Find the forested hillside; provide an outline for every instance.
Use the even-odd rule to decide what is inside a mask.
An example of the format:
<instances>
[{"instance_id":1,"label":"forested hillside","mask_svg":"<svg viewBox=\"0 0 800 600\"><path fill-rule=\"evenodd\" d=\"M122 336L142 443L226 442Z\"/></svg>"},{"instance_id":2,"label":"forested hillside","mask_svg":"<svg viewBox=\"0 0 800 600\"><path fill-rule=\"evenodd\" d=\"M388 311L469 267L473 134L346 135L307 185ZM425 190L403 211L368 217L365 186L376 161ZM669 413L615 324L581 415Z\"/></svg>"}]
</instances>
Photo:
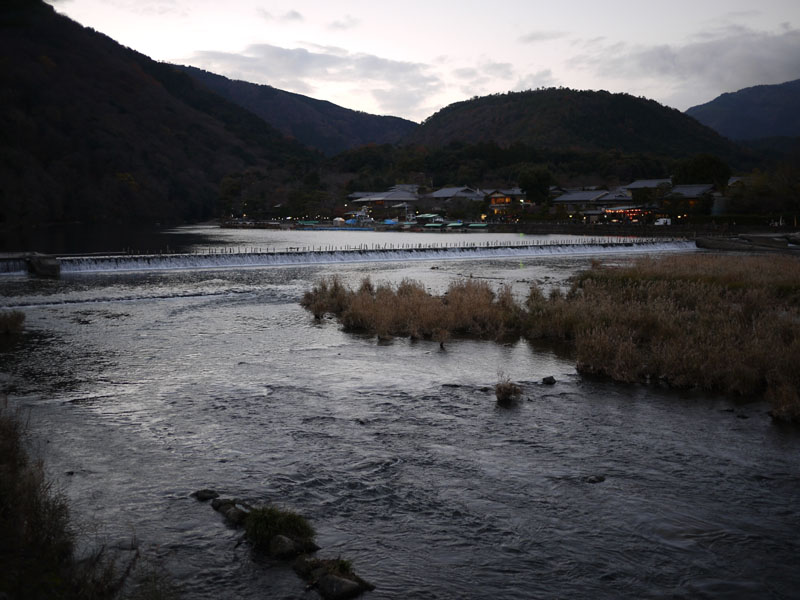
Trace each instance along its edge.
<instances>
[{"instance_id":1,"label":"forested hillside","mask_svg":"<svg viewBox=\"0 0 800 600\"><path fill-rule=\"evenodd\" d=\"M374 115L345 108L332 103L285 91L268 86L233 80L194 67L180 66L183 70L215 92L254 113L279 130L306 145L329 155L368 144L395 143L417 127L416 123L399 117Z\"/></svg>"},{"instance_id":2,"label":"forested hillside","mask_svg":"<svg viewBox=\"0 0 800 600\"><path fill-rule=\"evenodd\" d=\"M800 137L800 79L777 85L762 85L743 89L736 92L723 94L706 104L695 106L687 110L686 114L694 118L723 135L734 140L749 140L761 138L790 137Z\"/></svg>"},{"instance_id":3,"label":"forested hillside","mask_svg":"<svg viewBox=\"0 0 800 600\"><path fill-rule=\"evenodd\" d=\"M476 143L493 142L504 147L520 143L547 150L576 151L597 151L612 150L677 157L701 153L710 153L729 159L739 155L740 149L710 129L676 110L665 107L654 101L623 94L613 94L603 91L582 91L560 88L491 95L449 105L426 120L403 141L407 143L438 147L454 142Z\"/></svg>"},{"instance_id":4,"label":"forested hillside","mask_svg":"<svg viewBox=\"0 0 800 600\"><path fill-rule=\"evenodd\" d=\"M0 10L0 227L50 222L112 222L197 220L217 215L219 182L228 174L257 167L269 181L277 198L320 157L289 139L256 116L204 88L179 69L152 60L66 18L39 0L6 0Z\"/></svg>"}]
</instances>

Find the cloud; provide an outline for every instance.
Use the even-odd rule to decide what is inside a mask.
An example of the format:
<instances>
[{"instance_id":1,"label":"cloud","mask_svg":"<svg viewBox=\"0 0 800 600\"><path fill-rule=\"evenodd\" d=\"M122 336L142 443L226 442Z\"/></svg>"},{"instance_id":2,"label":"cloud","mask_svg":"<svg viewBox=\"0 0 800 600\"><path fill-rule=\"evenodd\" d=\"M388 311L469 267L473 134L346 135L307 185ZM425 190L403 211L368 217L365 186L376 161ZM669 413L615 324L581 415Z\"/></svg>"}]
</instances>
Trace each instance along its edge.
<instances>
[{"instance_id":1,"label":"cloud","mask_svg":"<svg viewBox=\"0 0 800 600\"><path fill-rule=\"evenodd\" d=\"M188 16L189 12L184 7L179 4L178 0L105 0L105 3L129 13L144 15L154 15L158 16L170 14L182 16ZM45 0L48 4L55 5L74 4L74 0Z\"/></svg>"},{"instance_id":2,"label":"cloud","mask_svg":"<svg viewBox=\"0 0 800 600\"><path fill-rule=\"evenodd\" d=\"M352 29L359 25L360 21L350 15L345 15L344 17L333 22L328 25L328 29L339 31L343 31Z\"/></svg>"},{"instance_id":3,"label":"cloud","mask_svg":"<svg viewBox=\"0 0 800 600\"><path fill-rule=\"evenodd\" d=\"M507 88L507 83L498 84L498 80L512 80L516 77L514 67L511 63L499 62L484 62L475 66L452 69L449 74L449 80L453 82L454 86L463 97L474 97L497 91L499 86L504 92Z\"/></svg>"},{"instance_id":4,"label":"cloud","mask_svg":"<svg viewBox=\"0 0 800 600\"><path fill-rule=\"evenodd\" d=\"M731 11L724 14L722 18L735 20L736 19L752 19L760 16L762 12L758 10L743 10L739 11Z\"/></svg>"},{"instance_id":5,"label":"cloud","mask_svg":"<svg viewBox=\"0 0 800 600\"><path fill-rule=\"evenodd\" d=\"M537 43L559 39L567 36L566 32L550 31L534 31L521 36L517 39L523 43Z\"/></svg>"},{"instance_id":6,"label":"cloud","mask_svg":"<svg viewBox=\"0 0 800 600\"><path fill-rule=\"evenodd\" d=\"M545 69L535 73L527 75L519 79L519 80L514 88L515 91L521 91L543 87L553 87L558 85L558 81L553 75L552 71L549 69Z\"/></svg>"},{"instance_id":7,"label":"cloud","mask_svg":"<svg viewBox=\"0 0 800 600\"><path fill-rule=\"evenodd\" d=\"M482 69L485 74L494 78L507 79L512 79L514 76L514 66L510 63L490 62L482 65Z\"/></svg>"},{"instance_id":8,"label":"cloud","mask_svg":"<svg viewBox=\"0 0 800 600\"><path fill-rule=\"evenodd\" d=\"M328 48L317 46L312 50L304 48L285 48L267 44L249 45L242 53L232 53L212 51L198 52L186 60L190 64L237 79L270 85L280 89L310 95L329 88L358 87L359 93L373 97L381 112L391 114L416 114L424 102L440 91L442 80L425 64L399 61L362 53L350 53L340 48ZM347 106L347 100L330 97L325 91L324 98Z\"/></svg>"},{"instance_id":9,"label":"cloud","mask_svg":"<svg viewBox=\"0 0 800 600\"><path fill-rule=\"evenodd\" d=\"M290 22L303 22L304 19L303 15L295 10L291 10L279 15L276 15L264 9L258 9L258 14L263 18L269 21Z\"/></svg>"},{"instance_id":10,"label":"cloud","mask_svg":"<svg viewBox=\"0 0 800 600\"><path fill-rule=\"evenodd\" d=\"M467 67L465 68L459 68L452 71L452 73L457 79L461 79L470 80L478 78L480 74L477 68Z\"/></svg>"},{"instance_id":11,"label":"cloud","mask_svg":"<svg viewBox=\"0 0 800 600\"><path fill-rule=\"evenodd\" d=\"M598 44L592 49L569 60L569 66L589 71L599 78L628 82L629 91L649 86L663 90L661 100L683 109L693 104L710 100L723 92L737 90L759 84L773 84L800 78L800 30L785 27L776 33L757 31L739 26L727 26L694 37L684 44L640 45L635 46L624 43L609 45Z\"/></svg>"}]
</instances>

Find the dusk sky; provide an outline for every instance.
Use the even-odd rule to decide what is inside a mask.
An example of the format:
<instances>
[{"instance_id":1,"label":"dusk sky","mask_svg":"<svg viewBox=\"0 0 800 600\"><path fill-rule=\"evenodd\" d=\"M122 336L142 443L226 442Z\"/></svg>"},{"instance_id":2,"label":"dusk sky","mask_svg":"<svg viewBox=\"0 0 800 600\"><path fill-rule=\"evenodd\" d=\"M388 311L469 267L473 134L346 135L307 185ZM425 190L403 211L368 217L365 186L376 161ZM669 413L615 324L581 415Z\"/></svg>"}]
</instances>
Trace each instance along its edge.
<instances>
[{"instance_id":1,"label":"dusk sky","mask_svg":"<svg viewBox=\"0 0 800 600\"><path fill-rule=\"evenodd\" d=\"M800 78L800 0L673 0L667 3L614 0L569 0L543 2L527 0L463 1L411 0L400 2L295 0L287 3L257 0L50 0L57 10L156 60L196 66L231 78L270 85L369 113L394 115L420 121L451 102L494 93L552 86L625 92L650 98L681 110L708 101L722 93L760 84L773 84Z\"/></svg>"}]
</instances>

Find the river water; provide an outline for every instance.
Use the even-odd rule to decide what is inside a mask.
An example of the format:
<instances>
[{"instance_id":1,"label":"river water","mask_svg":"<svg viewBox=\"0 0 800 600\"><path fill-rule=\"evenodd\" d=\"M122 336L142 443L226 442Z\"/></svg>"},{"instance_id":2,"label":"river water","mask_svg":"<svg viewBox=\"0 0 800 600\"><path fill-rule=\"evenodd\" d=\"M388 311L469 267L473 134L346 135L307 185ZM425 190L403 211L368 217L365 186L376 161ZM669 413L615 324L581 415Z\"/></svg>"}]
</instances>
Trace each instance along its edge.
<instances>
[{"instance_id":1,"label":"river water","mask_svg":"<svg viewBox=\"0 0 800 600\"><path fill-rule=\"evenodd\" d=\"M27 314L24 340L0 351L0 385L12 404L30 411L32 442L71 504L87 540L123 549L133 538L147 560L160 564L183 586L187 598L316 598L284 564L257 557L211 508L188 495L207 486L255 504L270 502L305 514L318 530L319 556L350 558L358 574L378 586L366 598L791 598L799 590L800 432L775 426L762 404L579 377L569 354L528 344L451 340L442 351L437 343L400 339L388 342L342 332L334 321L315 322L297 301L318 278L335 272L352 285L368 274L375 282L414 279L439 293L454 279L478 276L497 286L508 281L521 297L533 280L547 288L562 285L594 257L584 253L510 259L424 260L253 268L68 274L56 281L6 275L0 278L0 307L17 307ZM218 246L254 247L283 244L339 245L341 232L322 233L200 230L180 230L192 239L187 250ZM496 407L493 389L500 372L522 384L524 400L511 410ZM557 378L554 387L540 383L547 374ZM623 253L602 260L625 260Z\"/></svg>"}]
</instances>

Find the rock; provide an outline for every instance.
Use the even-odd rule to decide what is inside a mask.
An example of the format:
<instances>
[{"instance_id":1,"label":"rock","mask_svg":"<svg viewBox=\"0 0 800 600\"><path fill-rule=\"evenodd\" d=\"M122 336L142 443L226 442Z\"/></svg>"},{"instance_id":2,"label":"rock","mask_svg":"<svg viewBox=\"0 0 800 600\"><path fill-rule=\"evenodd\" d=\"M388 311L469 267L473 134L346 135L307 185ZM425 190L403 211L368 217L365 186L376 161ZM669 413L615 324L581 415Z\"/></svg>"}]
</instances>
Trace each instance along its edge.
<instances>
[{"instance_id":1,"label":"rock","mask_svg":"<svg viewBox=\"0 0 800 600\"><path fill-rule=\"evenodd\" d=\"M542 383L546 385L553 385L556 383L556 379L552 376L547 376L542 379Z\"/></svg>"},{"instance_id":2,"label":"rock","mask_svg":"<svg viewBox=\"0 0 800 600\"><path fill-rule=\"evenodd\" d=\"M216 498L212 500L211 505L214 510L222 512L226 510L235 504L235 500L232 499Z\"/></svg>"},{"instance_id":3,"label":"rock","mask_svg":"<svg viewBox=\"0 0 800 600\"><path fill-rule=\"evenodd\" d=\"M605 481L605 477L601 475L592 475L587 477L586 476L585 480L587 483L594 484L599 483Z\"/></svg>"},{"instance_id":4,"label":"rock","mask_svg":"<svg viewBox=\"0 0 800 600\"><path fill-rule=\"evenodd\" d=\"M213 499L219 498L219 493L213 490L209 489L202 489L194 492L190 495L195 498L199 501L207 501Z\"/></svg>"},{"instance_id":5,"label":"rock","mask_svg":"<svg viewBox=\"0 0 800 600\"><path fill-rule=\"evenodd\" d=\"M234 526L242 526L251 508L248 504L239 502L235 499L217 497L211 500L211 505L213 509L221 513L227 522Z\"/></svg>"},{"instance_id":6,"label":"rock","mask_svg":"<svg viewBox=\"0 0 800 600\"><path fill-rule=\"evenodd\" d=\"M297 544L291 539L282 535L276 535L270 539L269 546L269 554L274 557L283 559L292 558L301 553L301 551Z\"/></svg>"},{"instance_id":7,"label":"rock","mask_svg":"<svg viewBox=\"0 0 800 600\"><path fill-rule=\"evenodd\" d=\"M226 511L221 511L227 522L235 526L239 526L243 525L245 520L247 516L247 512L243 510L235 505L232 505Z\"/></svg>"},{"instance_id":8,"label":"rock","mask_svg":"<svg viewBox=\"0 0 800 600\"><path fill-rule=\"evenodd\" d=\"M320 546L317 545L314 541L309 539L298 543L303 553L313 553L320 550Z\"/></svg>"},{"instance_id":9,"label":"rock","mask_svg":"<svg viewBox=\"0 0 800 600\"><path fill-rule=\"evenodd\" d=\"M365 591L371 591L375 589L374 585L364 580L352 571L349 561L343 561L339 559L320 559L302 555L293 563L293 568L300 577L309 583L309 589L315 587L321 596L327 600L332 600L355 597Z\"/></svg>"},{"instance_id":10,"label":"rock","mask_svg":"<svg viewBox=\"0 0 800 600\"><path fill-rule=\"evenodd\" d=\"M309 580L313 579L312 574L319 566L319 560L317 560L304 554L297 557L292 566L298 576L305 580Z\"/></svg>"},{"instance_id":11,"label":"rock","mask_svg":"<svg viewBox=\"0 0 800 600\"><path fill-rule=\"evenodd\" d=\"M343 600L356 597L364 591L361 585L354 581L330 574L325 574L317 581L317 590L322 597L326 600Z\"/></svg>"}]
</instances>

